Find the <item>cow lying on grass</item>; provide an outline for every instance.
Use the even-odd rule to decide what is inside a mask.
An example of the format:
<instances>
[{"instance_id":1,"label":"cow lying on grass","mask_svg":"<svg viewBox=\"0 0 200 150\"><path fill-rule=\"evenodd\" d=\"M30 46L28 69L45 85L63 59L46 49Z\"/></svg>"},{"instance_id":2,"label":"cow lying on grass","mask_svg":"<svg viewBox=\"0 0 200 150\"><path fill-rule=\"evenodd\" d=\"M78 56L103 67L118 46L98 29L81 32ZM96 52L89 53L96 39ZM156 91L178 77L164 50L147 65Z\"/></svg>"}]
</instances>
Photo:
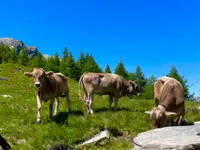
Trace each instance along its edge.
<instances>
[{"instance_id":1,"label":"cow lying on grass","mask_svg":"<svg viewBox=\"0 0 200 150\"><path fill-rule=\"evenodd\" d=\"M67 79L63 74L59 73L55 73L51 71L50 72L46 72L41 68L36 68L32 71L34 72L25 72L24 74L29 77L33 77L34 81L34 85L37 91L37 122L40 123L41 121L40 114L42 102L43 99L46 103L50 98L50 103L49 107L50 111L50 118L52 118L52 112L54 100L56 99L56 104L54 114L55 116L58 110L59 101L59 97L63 97L67 98L68 106L68 111L70 111L70 101L68 87L68 83Z\"/></svg>"},{"instance_id":2,"label":"cow lying on grass","mask_svg":"<svg viewBox=\"0 0 200 150\"><path fill-rule=\"evenodd\" d=\"M85 73L80 77L79 84L79 96L82 100L80 92L80 86L82 85L84 93L84 102L85 102L88 113L92 115L93 111L91 107L93 100L93 96L94 94L101 95L109 95L110 99L109 107L111 108L111 105L113 102L114 99L115 109L117 109L118 99L119 97L127 95L138 94L138 88L136 82L132 81L128 81L124 79L124 78L120 76L115 74L105 73Z\"/></svg>"},{"instance_id":3,"label":"cow lying on grass","mask_svg":"<svg viewBox=\"0 0 200 150\"><path fill-rule=\"evenodd\" d=\"M181 125L181 122L185 114L184 97L184 91L183 87L180 82L173 78L164 76L165 77L161 77L155 82L154 87L154 96L156 107L155 107L150 111L145 112L149 114L150 114L150 120L151 118L153 128L158 128L163 127L167 120L169 123L170 126L175 120L176 117L177 119L175 124L177 125Z\"/></svg>"}]
</instances>

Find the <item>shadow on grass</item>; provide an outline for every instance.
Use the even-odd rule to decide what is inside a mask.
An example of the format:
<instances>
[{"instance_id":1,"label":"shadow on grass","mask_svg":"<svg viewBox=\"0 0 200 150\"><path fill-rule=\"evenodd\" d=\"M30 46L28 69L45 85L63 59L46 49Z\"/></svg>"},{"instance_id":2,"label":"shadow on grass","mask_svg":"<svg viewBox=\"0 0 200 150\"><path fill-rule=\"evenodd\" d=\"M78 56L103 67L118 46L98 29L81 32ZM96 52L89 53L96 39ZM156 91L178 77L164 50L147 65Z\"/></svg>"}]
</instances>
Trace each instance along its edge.
<instances>
[{"instance_id":1,"label":"shadow on grass","mask_svg":"<svg viewBox=\"0 0 200 150\"><path fill-rule=\"evenodd\" d=\"M56 122L58 124L64 125L62 124L68 125L68 121L69 113L67 112L59 112L57 115L52 118L52 120Z\"/></svg>"},{"instance_id":2,"label":"shadow on grass","mask_svg":"<svg viewBox=\"0 0 200 150\"><path fill-rule=\"evenodd\" d=\"M194 123L192 122L188 122L184 120L182 120L181 125L181 126L185 126L194 125Z\"/></svg>"},{"instance_id":3,"label":"shadow on grass","mask_svg":"<svg viewBox=\"0 0 200 150\"><path fill-rule=\"evenodd\" d=\"M68 125L68 117L71 115L78 115L76 116L80 115L84 115L85 114L81 111L71 111L70 113L66 112L58 112L58 114L51 119L56 122L58 124L64 125L62 124Z\"/></svg>"},{"instance_id":4,"label":"shadow on grass","mask_svg":"<svg viewBox=\"0 0 200 150\"><path fill-rule=\"evenodd\" d=\"M69 115L73 115L80 116L78 115L83 115L85 114L81 111L71 111Z\"/></svg>"},{"instance_id":5,"label":"shadow on grass","mask_svg":"<svg viewBox=\"0 0 200 150\"><path fill-rule=\"evenodd\" d=\"M94 109L95 112L100 112L113 111L124 111L137 112L143 113L147 110L137 109L132 109L123 107L119 108L116 110L113 108L109 109L111 108L107 108L106 107L102 108Z\"/></svg>"},{"instance_id":6,"label":"shadow on grass","mask_svg":"<svg viewBox=\"0 0 200 150\"><path fill-rule=\"evenodd\" d=\"M57 144L52 147L47 150L74 150L74 148L68 145L61 144Z\"/></svg>"}]
</instances>

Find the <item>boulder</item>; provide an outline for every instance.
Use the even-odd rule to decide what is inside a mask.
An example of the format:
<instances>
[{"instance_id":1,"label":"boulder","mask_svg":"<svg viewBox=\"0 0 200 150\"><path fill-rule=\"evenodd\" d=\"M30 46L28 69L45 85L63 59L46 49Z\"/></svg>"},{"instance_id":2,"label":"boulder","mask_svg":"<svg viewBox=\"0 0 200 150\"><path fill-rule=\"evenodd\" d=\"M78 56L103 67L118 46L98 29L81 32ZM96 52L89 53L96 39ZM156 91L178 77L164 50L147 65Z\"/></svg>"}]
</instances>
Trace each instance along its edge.
<instances>
[{"instance_id":1,"label":"boulder","mask_svg":"<svg viewBox=\"0 0 200 150\"><path fill-rule=\"evenodd\" d=\"M197 134L193 125L191 126L183 126L167 127L151 130L138 134L137 137L135 137L133 141L134 145L134 150L180 150L200 150L200 135L197 135Z\"/></svg>"}]
</instances>

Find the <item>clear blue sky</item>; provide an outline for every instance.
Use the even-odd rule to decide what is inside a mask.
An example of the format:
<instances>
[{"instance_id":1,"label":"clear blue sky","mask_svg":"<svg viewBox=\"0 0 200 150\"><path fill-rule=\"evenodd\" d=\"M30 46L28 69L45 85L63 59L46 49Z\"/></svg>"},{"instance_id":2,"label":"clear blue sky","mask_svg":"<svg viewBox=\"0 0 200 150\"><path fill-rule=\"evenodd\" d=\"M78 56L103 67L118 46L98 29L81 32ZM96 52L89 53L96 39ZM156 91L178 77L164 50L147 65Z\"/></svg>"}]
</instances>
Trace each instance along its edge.
<instances>
[{"instance_id":1,"label":"clear blue sky","mask_svg":"<svg viewBox=\"0 0 200 150\"><path fill-rule=\"evenodd\" d=\"M85 53L87 52L93 55L95 59L103 70L108 63L113 71L120 59L122 59L127 70L133 73L137 65L140 65L146 77L153 75L156 77L162 76L167 74L173 64L177 67L179 73L185 77L190 85L197 80L200 80L200 17L200 1L186 0L125 0L67 0L59 0L55 1L51 0L16 0L5 0L1 2L0 15L1 13L0 33L0 37L12 37L18 40L22 40L26 44L30 46L37 46L42 53L53 55L56 51L61 55L65 46L72 51L73 55L77 60L81 50ZM200 95L200 81L190 88L190 92L195 92L196 95Z\"/></svg>"}]
</instances>

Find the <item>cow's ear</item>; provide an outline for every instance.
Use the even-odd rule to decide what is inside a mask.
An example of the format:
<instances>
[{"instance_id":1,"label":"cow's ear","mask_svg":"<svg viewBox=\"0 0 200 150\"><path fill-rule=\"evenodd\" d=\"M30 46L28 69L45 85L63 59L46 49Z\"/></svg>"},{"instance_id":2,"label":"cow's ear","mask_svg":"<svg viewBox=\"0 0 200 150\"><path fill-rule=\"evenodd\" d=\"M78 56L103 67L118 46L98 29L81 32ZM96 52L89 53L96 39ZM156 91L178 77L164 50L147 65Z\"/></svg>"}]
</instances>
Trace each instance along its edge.
<instances>
[{"instance_id":1,"label":"cow's ear","mask_svg":"<svg viewBox=\"0 0 200 150\"><path fill-rule=\"evenodd\" d=\"M47 74L45 75L51 76L55 73L53 71L49 71L45 73Z\"/></svg>"},{"instance_id":2,"label":"cow's ear","mask_svg":"<svg viewBox=\"0 0 200 150\"><path fill-rule=\"evenodd\" d=\"M161 80L159 81L163 84L164 84L164 80L159 79Z\"/></svg>"},{"instance_id":3,"label":"cow's ear","mask_svg":"<svg viewBox=\"0 0 200 150\"><path fill-rule=\"evenodd\" d=\"M151 115L152 111L145 111L145 113Z\"/></svg>"},{"instance_id":4,"label":"cow's ear","mask_svg":"<svg viewBox=\"0 0 200 150\"><path fill-rule=\"evenodd\" d=\"M25 75L28 77L32 77L33 76L32 72L24 72L24 76Z\"/></svg>"},{"instance_id":5,"label":"cow's ear","mask_svg":"<svg viewBox=\"0 0 200 150\"><path fill-rule=\"evenodd\" d=\"M173 112L166 111L165 114L168 119L173 118L175 118L177 115L177 113Z\"/></svg>"}]
</instances>

